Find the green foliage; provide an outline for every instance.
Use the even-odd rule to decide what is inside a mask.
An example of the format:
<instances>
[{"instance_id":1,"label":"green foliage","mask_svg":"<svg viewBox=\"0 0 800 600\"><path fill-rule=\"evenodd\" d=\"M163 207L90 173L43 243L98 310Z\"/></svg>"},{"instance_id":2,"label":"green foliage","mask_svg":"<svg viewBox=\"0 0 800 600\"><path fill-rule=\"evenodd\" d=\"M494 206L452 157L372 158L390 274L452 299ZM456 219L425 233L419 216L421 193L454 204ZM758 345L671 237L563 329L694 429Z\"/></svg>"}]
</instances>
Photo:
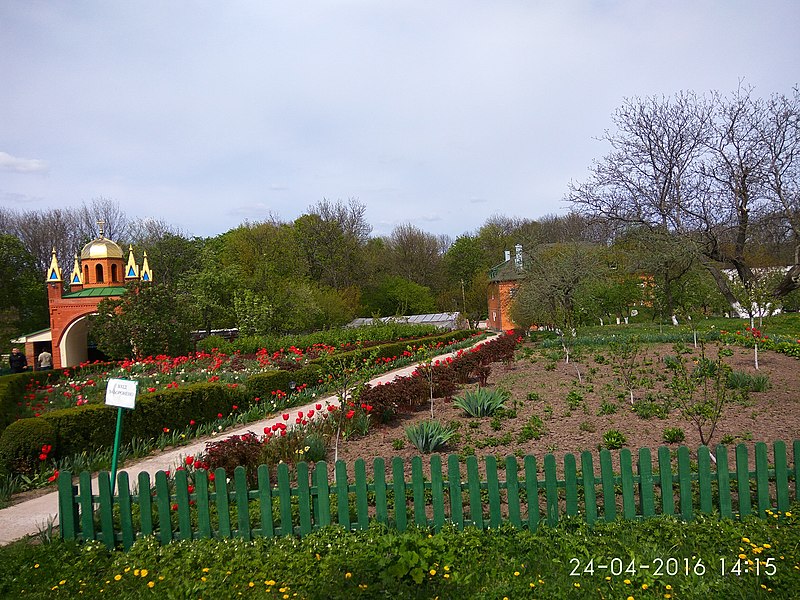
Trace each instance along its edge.
<instances>
[{"instance_id":1,"label":"green foliage","mask_svg":"<svg viewBox=\"0 0 800 600\"><path fill-rule=\"evenodd\" d=\"M435 300L429 287L424 286L398 275L392 275L384 278L377 286L365 288L362 295L362 300L366 310L371 314L395 315L424 314L434 312L436 308Z\"/></svg>"},{"instance_id":2,"label":"green foliage","mask_svg":"<svg viewBox=\"0 0 800 600\"><path fill-rule=\"evenodd\" d=\"M44 273L37 268L35 259L16 236L5 234L0 234L0 291L0 353L6 353L10 348L7 341L24 333L40 329L47 326L48 318L46 287L43 283ZM0 365L0 372L9 365Z\"/></svg>"},{"instance_id":3,"label":"green foliage","mask_svg":"<svg viewBox=\"0 0 800 600\"><path fill-rule=\"evenodd\" d=\"M751 375L745 372L732 370L728 375L726 384L729 389L742 390L749 392L762 392L767 390L770 386L768 375L764 374Z\"/></svg>"},{"instance_id":4,"label":"green foliage","mask_svg":"<svg viewBox=\"0 0 800 600\"><path fill-rule=\"evenodd\" d=\"M43 419L32 418L16 421L7 427L0 436L0 471L5 471L10 473L29 474L37 470L44 445L56 446L56 433L51 425Z\"/></svg>"},{"instance_id":5,"label":"green foliage","mask_svg":"<svg viewBox=\"0 0 800 600\"><path fill-rule=\"evenodd\" d=\"M569 410L575 410L581 406L584 402L584 398L582 394L576 390L570 390L566 398L567 405Z\"/></svg>"},{"instance_id":6,"label":"green foliage","mask_svg":"<svg viewBox=\"0 0 800 600\"><path fill-rule=\"evenodd\" d=\"M536 531L506 527L486 529L445 527L439 532L412 527L403 533L378 524L352 533L336 525L299 538L292 536L251 541L239 539L178 541L162 546L153 536L138 540L128 552L110 551L100 542L76 543L55 540L43 543L18 543L0 548L0 594L4 597L104 597L111 589L118 600L139 599L150 595L171 598L226 598L239 593L254 597L282 597L346 599L362 597L413 600L424 598L467 598L479 600L534 597L561 600L584 597L703 598L738 598L768 596L793 599L800 584L800 574L792 567L800 561L800 505L790 505L791 517L727 519L703 515L687 523L672 517L658 517L641 521L598 521L592 527L576 519L563 519L557 527L540 526ZM607 570L583 571L590 557L623 557L624 563L651 564L673 557L678 566L689 560L690 575L654 576L645 568L624 575L631 583L609 576ZM763 565L769 557L777 567L774 577L720 573L720 558L725 557L728 568L741 552ZM691 571L699 558L707 569L700 575ZM579 577L571 574L576 556L579 560ZM742 539L747 538L760 550L758 555ZM763 582L772 592L760 587Z\"/></svg>"},{"instance_id":7,"label":"green foliage","mask_svg":"<svg viewBox=\"0 0 800 600\"><path fill-rule=\"evenodd\" d=\"M635 401L631 409L639 417L646 420L655 417L662 419L666 418L668 415L668 410L664 403L647 398L638 400Z\"/></svg>"},{"instance_id":8,"label":"green foliage","mask_svg":"<svg viewBox=\"0 0 800 600\"><path fill-rule=\"evenodd\" d=\"M447 443L457 432L449 426L443 424L436 420L425 420L405 428L406 436L410 443L422 452L427 454L438 450L444 447Z\"/></svg>"},{"instance_id":9,"label":"green foliage","mask_svg":"<svg viewBox=\"0 0 800 600\"><path fill-rule=\"evenodd\" d=\"M509 397L508 393L503 390L483 387L479 387L472 390L469 390L462 395L455 398L453 402L454 406L463 410L468 416L475 417L491 416L497 411L504 408Z\"/></svg>"},{"instance_id":10,"label":"green foliage","mask_svg":"<svg viewBox=\"0 0 800 600\"><path fill-rule=\"evenodd\" d=\"M96 340L99 349L112 358L144 357L164 354L172 356L184 355L191 350L190 334L193 324L193 317L188 307L192 304L186 293L159 283L135 283L128 286L127 292L120 298L103 299L98 306L97 314L89 317L89 329L91 337Z\"/></svg>"},{"instance_id":11,"label":"green foliage","mask_svg":"<svg viewBox=\"0 0 800 600\"><path fill-rule=\"evenodd\" d=\"M685 439L685 433L683 429L679 427L668 427L663 430L663 434L662 438L664 442L669 443L682 443Z\"/></svg>"},{"instance_id":12,"label":"green foliage","mask_svg":"<svg viewBox=\"0 0 800 600\"><path fill-rule=\"evenodd\" d=\"M610 429L603 434L603 446L608 449L617 449L621 448L627 444L627 438L623 433L616 429Z\"/></svg>"},{"instance_id":13,"label":"green foliage","mask_svg":"<svg viewBox=\"0 0 800 600\"><path fill-rule=\"evenodd\" d=\"M519 443L523 443L530 440L538 440L546 434L546 429L541 418L534 414L523 427L517 438Z\"/></svg>"},{"instance_id":14,"label":"green foliage","mask_svg":"<svg viewBox=\"0 0 800 600\"><path fill-rule=\"evenodd\" d=\"M603 400L600 407L599 412L600 415L606 415L613 414L617 412L618 408L616 404L607 400Z\"/></svg>"}]
</instances>

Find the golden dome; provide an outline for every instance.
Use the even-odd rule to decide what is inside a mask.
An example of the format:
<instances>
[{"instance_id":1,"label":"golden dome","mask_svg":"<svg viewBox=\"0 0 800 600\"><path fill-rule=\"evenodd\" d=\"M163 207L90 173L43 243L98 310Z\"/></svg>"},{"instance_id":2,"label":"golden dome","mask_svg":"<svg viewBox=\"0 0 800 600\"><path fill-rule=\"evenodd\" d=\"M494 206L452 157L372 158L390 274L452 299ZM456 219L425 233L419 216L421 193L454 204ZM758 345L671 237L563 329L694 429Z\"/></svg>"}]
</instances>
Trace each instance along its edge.
<instances>
[{"instance_id":1,"label":"golden dome","mask_svg":"<svg viewBox=\"0 0 800 600\"><path fill-rule=\"evenodd\" d=\"M123 259L123 254L121 248L114 242L101 236L85 245L82 250L80 256L81 260L87 259L116 258Z\"/></svg>"}]
</instances>

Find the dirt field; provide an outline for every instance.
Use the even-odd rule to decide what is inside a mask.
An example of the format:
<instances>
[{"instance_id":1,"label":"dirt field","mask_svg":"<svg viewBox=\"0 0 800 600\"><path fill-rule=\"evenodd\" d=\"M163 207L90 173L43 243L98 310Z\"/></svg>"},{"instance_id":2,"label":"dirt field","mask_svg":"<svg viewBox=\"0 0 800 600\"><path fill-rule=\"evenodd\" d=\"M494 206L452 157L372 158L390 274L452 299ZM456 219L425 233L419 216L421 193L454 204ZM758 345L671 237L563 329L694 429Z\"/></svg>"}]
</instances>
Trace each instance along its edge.
<instances>
[{"instance_id":1,"label":"dirt field","mask_svg":"<svg viewBox=\"0 0 800 600\"><path fill-rule=\"evenodd\" d=\"M483 456L493 453L496 457L534 455L540 467L545 454L553 452L560 466L566 453L597 452L607 431L616 429L626 438L625 447L635 452L645 446L654 450L663 444L675 448L683 443L693 451L702 443L696 427L680 414L669 385L673 375L665 363L664 356L678 356L671 344L643 346L636 360L634 394L635 411L620 372L620 365L606 348L583 349L574 361L556 360L554 352L528 348L527 356L508 365L493 364L488 386L509 390L510 398L506 406L512 412L499 419L468 417L448 399L435 399L434 416L442 422L456 424L459 435L440 453L443 459L450 454ZM726 444L732 456L736 444L745 443L751 452L756 441L767 442L772 462L772 442L782 439L790 449L793 441L800 438L800 363L797 359L771 352L759 352L759 371L754 369L753 350L732 346L732 355L722 359L732 370L769 377L769 389L763 392L750 392L744 397L729 389L729 398L709 445ZM375 426L365 438L347 440L338 453L350 466L358 458L365 458L370 471L373 457L383 457L388 464L394 456L403 457L408 465L412 456L421 454L405 439L404 427L429 418L430 406L426 405L387 426ZM527 440L522 429L534 416L542 420L541 437ZM681 428L685 434L684 442L669 444L663 440L666 428ZM684 355L690 369L702 353L689 344ZM705 348L706 358L717 359L716 345ZM611 451L616 465L619 452Z\"/></svg>"}]
</instances>

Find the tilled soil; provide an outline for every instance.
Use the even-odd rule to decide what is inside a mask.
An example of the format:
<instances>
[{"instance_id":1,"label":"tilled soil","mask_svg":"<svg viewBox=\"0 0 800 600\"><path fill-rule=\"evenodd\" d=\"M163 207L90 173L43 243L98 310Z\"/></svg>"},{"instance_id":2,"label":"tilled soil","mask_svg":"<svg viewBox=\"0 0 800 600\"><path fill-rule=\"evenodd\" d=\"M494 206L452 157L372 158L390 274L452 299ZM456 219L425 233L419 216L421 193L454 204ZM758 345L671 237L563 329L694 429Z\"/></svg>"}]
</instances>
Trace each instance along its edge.
<instances>
[{"instance_id":1,"label":"tilled soil","mask_svg":"<svg viewBox=\"0 0 800 600\"><path fill-rule=\"evenodd\" d=\"M644 346L636 359L634 397L639 415L634 409L621 375L620 364L607 348L583 349L576 360L555 360L553 352L533 349L510 365L494 364L487 385L508 390L511 398L506 405L512 412L501 418L470 418L453 405L451 399L434 399L434 417L441 422L454 424L459 434L439 453L444 464L450 454L477 456L483 472L483 457L491 453L501 462L507 456L535 456L540 470L545 454L553 453L561 471L564 455L589 450L596 455L603 444L603 434L613 429L622 433L635 459L638 448L651 448L654 457L659 446L666 445L673 449L686 444L694 457L701 442L700 433L675 404L670 384L673 374L665 365L664 356L677 356L672 344ZM735 447L739 444L747 445L752 469L755 442L766 442L772 463L774 441L786 442L791 458L792 442L800 438L800 363L794 358L771 352L759 352L759 370L755 371L753 349L731 347L732 355L722 359L732 370L768 377L770 386L765 392L749 392L745 398L728 389L728 402L708 443L712 449L722 442L728 447L732 466ZM364 459L370 473L374 457L384 458L388 475L393 457L404 458L406 474L410 473L412 456L422 456L425 472L429 471L429 457L421 453L406 440L405 427L430 417L430 405L425 405L390 424L374 426L366 437L344 441L339 450L339 458L345 460L350 471L355 460ZM717 359L717 347L695 348L690 345L684 355L690 370L704 351L707 359ZM543 433L539 439L524 439L523 428L535 416L543 420ZM670 444L664 441L664 429L679 428L686 434L683 442ZM661 416L647 416L641 403L650 400L649 409L661 407ZM612 450L613 463L618 468L619 450Z\"/></svg>"}]
</instances>

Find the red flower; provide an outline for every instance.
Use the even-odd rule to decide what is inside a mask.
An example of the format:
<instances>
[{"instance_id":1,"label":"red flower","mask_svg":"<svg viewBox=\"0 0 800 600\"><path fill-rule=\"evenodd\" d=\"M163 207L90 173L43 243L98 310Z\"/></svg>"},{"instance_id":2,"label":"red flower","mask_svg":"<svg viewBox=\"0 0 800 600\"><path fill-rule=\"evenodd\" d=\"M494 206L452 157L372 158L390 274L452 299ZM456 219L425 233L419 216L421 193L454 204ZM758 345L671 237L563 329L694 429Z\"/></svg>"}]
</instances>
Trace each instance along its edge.
<instances>
[{"instance_id":1,"label":"red flower","mask_svg":"<svg viewBox=\"0 0 800 600\"><path fill-rule=\"evenodd\" d=\"M191 466L194 462L194 457L190 455L190 456L185 457L185 464L189 466Z\"/></svg>"},{"instance_id":2,"label":"red flower","mask_svg":"<svg viewBox=\"0 0 800 600\"><path fill-rule=\"evenodd\" d=\"M189 494L194 493L195 489L196 488L192 485L188 485L187 488L187 490Z\"/></svg>"},{"instance_id":3,"label":"red flower","mask_svg":"<svg viewBox=\"0 0 800 600\"><path fill-rule=\"evenodd\" d=\"M59 471L57 470L55 470L52 476L48 478L49 483L50 482L52 482L56 481L59 475Z\"/></svg>"},{"instance_id":4,"label":"red flower","mask_svg":"<svg viewBox=\"0 0 800 600\"><path fill-rule=\"evenodd\" d=\"M41 461L45 461L47 458L47 454L43 453L42 452L39 456L39 458Z\"/></svg>"},{"instance_id":5,"label":"red flower","mask_svg":"<svg viewBox=\"0 0 800 600\"><path fill-rule=\"evenodd\" d=\"M315 406L316 410L318 410L318 411L322 409L322 405L319 403L318 402ZM798 343L800 343L800 340L798 340Z\"/></svg>"},{"instance_id":6,"label":"red flower","mask_svg":"<svg viewBox=\"0 0 800 600\"><path fill-rule=\"evenodd\" d=\"M165 427L164 426L163 431L164 433L168 433L170 430L169 428Z\"/></svg>"},{"instance_id":7,"label":"red flower","mask_svg":"<svg viewBox=\"0 0 800 600\"><path fill-rule=\"evenodd\" d=\"M148 387L147 390L149 392L155 392L156 390L156 388L154 387Z\"/></svg>"},{"instance_id":8,"label":"red flower","mask_svg":"<svg viewBox=\"0 0 800 600\"><path fill-rule=\"evenodd\" d=\"M194 426L196 424L195 420L191 419L193 420L190 420L189 424L191 425L189 426Z\"/></svg>"},{"instance_id":9,"label":"red flower","mask_svg":"<svg viewBox=\"0 0 800 600\"><path fill-rule=\"evenodd\" d=\"M233 405L232 408L233 411L236 411L238 409L238 405Z\"/></svg>"},{"instance_id":10,"label":"red flower","mask_svg":"<svg viewBox=\"0 0 800 600\"><path fill-rule=\"evenodd\" d=\"M215 473L213 472L209 472L208 477L209 481L212 481L212 483L215 479Z\"/></svg>"},{"instance_id":11,"label":"red flower","mask_svg":"<svg viewBox=\"0 0 800 600\"><path fill-rule=\"evenodd\" d=\"M283 413L282 416L283 420L288 421L289 417L289 414L287 413Z\"/></svg>"},{"instance_id":12,"label":"red flower","mask_svg":"<svg viewBox=\"0 0 800 600\"><path fill-rule=\"evenodd\" d=\"M347 419L352 419L355 414L355 410L351 410L345 415Z\"/></svg>"},{"instance_id":13,"label":"red flower","mask_svg":"<svg viewBox=\"0 0 800 600\"><path fill-rule=\"evenodd\" d=\"M177 503L173 503L171 506L171 508L173 511L177 511L178 509L178 505Z\"/></svg>"},{"instance_id":14,"label":"red flower","mask_svg":"<svg viewBox=\"0 0 800 600\"><path fill-rule=\"evenodd\" d=\"M223 415L222 413L218 413L217 417L221 419L222 417L223 419Z\"/></svg>"},{"instance_id":15,"label":"red flower","mask_svg":"<svg viewBox=\"0 0 800 600\"><path fill-rule=\"evenodd\" d=\"M310 419L315 413L315 412L312 408L311 410L309 410L307 415Z\"/></svg>"}]
</instances>

